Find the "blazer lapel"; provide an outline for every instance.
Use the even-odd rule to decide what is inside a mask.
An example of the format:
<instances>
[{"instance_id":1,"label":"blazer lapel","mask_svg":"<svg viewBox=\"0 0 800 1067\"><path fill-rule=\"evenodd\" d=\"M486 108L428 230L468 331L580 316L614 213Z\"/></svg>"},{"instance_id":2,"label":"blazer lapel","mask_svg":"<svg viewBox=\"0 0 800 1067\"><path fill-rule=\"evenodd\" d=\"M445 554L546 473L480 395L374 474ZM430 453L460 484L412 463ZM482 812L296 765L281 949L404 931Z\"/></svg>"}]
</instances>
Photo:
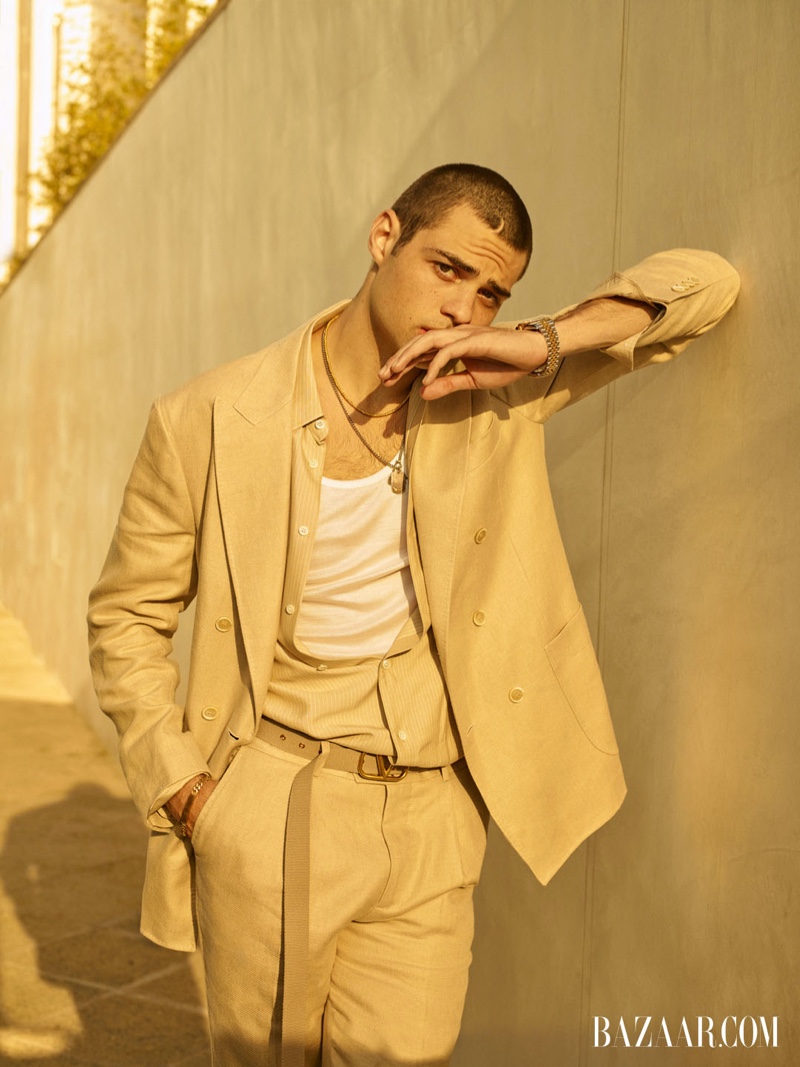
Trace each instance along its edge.
<instances>
[{"instance_id":1,"label":"blazer lapel","mask_svg":"<svg viewBox=\"0 0 800 1067\"><path fill-rule=\"evenodd\" d=\"M272 649L277 638L278 612L286 561L291 478L292 432L292 399L297 361L304 330L299 330L278 344L271 346L253 380L234 403L219 397L214 404L214 459L218 498L228 566L233 586L256 712L263 706L268 683Z\"/></svg>"},{"instance_id":2,"label":"blazer lapel","mask_svg":"<svg viewBox=\"0 0 800 1067\"><path fill-rule=\"evenodd\" d=\"M255 710L258 716L266 698L273 652L278 633L280 606L287 558L295 394L299 363L314 327L347 305L341 301L266 350L256 375L234 403L218 397L214 409L214 453L219 505L226 552L249 670Z\"/></svg>"},{"instance_id":3,"label":"blazer lapel","mask_svg":"<svg viewBox=\"0 0 800 1067\"><path fill-rule=\"evenodd\" d=\"M442 662L447 662L447 625L452 588L452 580L462 502L466 480L470 426L471 398L469 392L457 392L428 404L421 400L416 386L409 413L409 461L410 503L414 510L426 588L437 645Z\"/></svg>"}]
</instances>

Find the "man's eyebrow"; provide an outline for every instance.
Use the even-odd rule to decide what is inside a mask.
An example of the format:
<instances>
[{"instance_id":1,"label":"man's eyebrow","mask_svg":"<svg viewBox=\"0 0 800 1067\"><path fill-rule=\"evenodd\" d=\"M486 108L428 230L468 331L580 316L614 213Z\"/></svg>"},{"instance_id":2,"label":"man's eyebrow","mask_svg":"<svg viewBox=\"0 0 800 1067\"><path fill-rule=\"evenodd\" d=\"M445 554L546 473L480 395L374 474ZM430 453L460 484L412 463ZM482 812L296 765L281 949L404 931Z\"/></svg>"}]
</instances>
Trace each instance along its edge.
<instances>
[{"instance_id":1,"label":"man's eyebrow","mask_svg":"<svg viewBox=\"0 0 800 1067\"><path fill-rule=\"evenodd\" d=\"M454 266L466 274L473 277L479 273L475 267L467 263L454 254L445 250L436 248L433 248L428 251L432 251L448 261ZM500 285L491 278L484 284L497 296L507 300L511 295L510 291Z\"/></svg>"}]
</instances>

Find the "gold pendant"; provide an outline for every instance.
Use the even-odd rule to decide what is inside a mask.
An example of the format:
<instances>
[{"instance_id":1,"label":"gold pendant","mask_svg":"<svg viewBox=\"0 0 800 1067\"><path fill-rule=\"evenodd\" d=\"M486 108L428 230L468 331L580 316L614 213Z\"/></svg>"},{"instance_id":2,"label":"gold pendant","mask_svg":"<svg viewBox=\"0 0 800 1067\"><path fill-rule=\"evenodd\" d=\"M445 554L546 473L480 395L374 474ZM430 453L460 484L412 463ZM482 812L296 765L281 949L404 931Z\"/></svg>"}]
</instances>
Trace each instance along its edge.
<instances>
[{"instance_id":1,"label":"gold pendant","mask_svg":"<svg viewBox=\"0 0 800 1067\"><path fill-rule=\"evenodd\" d=\"M394 467L393 465L389 481L393 493L399 494L403 492L405 487L406 477L404 472L401 466Z\"/></svg>"}]
</instances>

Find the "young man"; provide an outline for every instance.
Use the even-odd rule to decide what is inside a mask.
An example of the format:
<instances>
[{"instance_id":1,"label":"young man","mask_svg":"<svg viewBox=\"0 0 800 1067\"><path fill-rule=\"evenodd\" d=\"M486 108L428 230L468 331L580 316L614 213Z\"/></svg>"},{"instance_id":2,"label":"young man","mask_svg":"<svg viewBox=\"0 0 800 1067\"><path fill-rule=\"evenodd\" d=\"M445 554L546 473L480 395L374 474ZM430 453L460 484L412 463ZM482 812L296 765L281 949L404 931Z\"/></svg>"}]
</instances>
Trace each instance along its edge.
<instances>
[{"instance_id":1,"label":"young man","mask_svg":"<svg viewBox=\"0 0 800 1067\"><path fill-rule=\"evenodd\" d=\"M632 369L669 358L723 317L738 292L736 271L714 253L678 250L655 256L604 283L582 303L553 316L497 329L492 322L531 257L531 225L521 199L499 174L468 164L428 171L374 221L369 233L370 271L353 301L333 307L258 354L218 368L156 403L124 499L117 531L90 605L92 665L100 703L119 728L121 759L136 802L152 830L141 929L158 943L191 951L198 929L206 965L214 1062L222 1067L314 1063L337 1065L447 1064L457 1036L470 961L472 894L483 859L487 810L542 883L548 880L577 845L616 811L626 791L597 664L557 531L543 458L543 424L554 412ZM168 658L179 612L198 598L186 708L174 704L177 671Z\"/></svg>"}]
</instances>

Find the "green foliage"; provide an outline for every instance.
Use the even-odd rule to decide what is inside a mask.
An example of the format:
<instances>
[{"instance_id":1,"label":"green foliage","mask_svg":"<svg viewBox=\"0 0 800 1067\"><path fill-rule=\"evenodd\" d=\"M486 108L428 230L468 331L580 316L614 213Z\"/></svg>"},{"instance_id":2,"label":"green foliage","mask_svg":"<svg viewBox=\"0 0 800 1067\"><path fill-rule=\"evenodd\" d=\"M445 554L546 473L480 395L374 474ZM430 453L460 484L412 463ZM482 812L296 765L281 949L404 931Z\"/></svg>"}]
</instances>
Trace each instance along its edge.
<instances>
[{"instance_id":1,"label":"green foliage","mask_svg":"<svg viewBox=\"0 0 800 1067\"><path fill-rule=\"evenodd\" d=\"M148 48L148 73L153 82L157 81L183 48L188 36L187 25L190 15L204 13L205 9L197 5L193 5L184 0L161 0L154 14Z\"/></svg>"},{"instance_id":2,"label":"green foliage","mask_svg":"<svg viewBox=\"0 0 800 1067\"><path fill-rule=\"evenodd\" d=\"M55 217L70 200L125 127L140 103L185 45L190 35L187 26L189 15L206 15L209 7L204 3L192 4L184 0L161 0L147 18L144 8L117 8L113 21L107 18L96 27L88 56L70 72L64 91L64 106L41 170L34 177L38 187L37 202Z\"/></svg>"},{"instance_id":3,"label":"green foliage","mask_svg":"<svg viewBox=\"0 0 800 1067\"><path fill-rule=\"evenodd\" d=\"M146 80L126 51L121 48L109 30L98 34L87 58L73 70L66 88L66 101L61 121L54 132L52 144L45 157L42 169L36 176L40 192L38 201L55 215L69 202L79 187L118 136L147 90Z\"/></svg>"}]
</instances>

